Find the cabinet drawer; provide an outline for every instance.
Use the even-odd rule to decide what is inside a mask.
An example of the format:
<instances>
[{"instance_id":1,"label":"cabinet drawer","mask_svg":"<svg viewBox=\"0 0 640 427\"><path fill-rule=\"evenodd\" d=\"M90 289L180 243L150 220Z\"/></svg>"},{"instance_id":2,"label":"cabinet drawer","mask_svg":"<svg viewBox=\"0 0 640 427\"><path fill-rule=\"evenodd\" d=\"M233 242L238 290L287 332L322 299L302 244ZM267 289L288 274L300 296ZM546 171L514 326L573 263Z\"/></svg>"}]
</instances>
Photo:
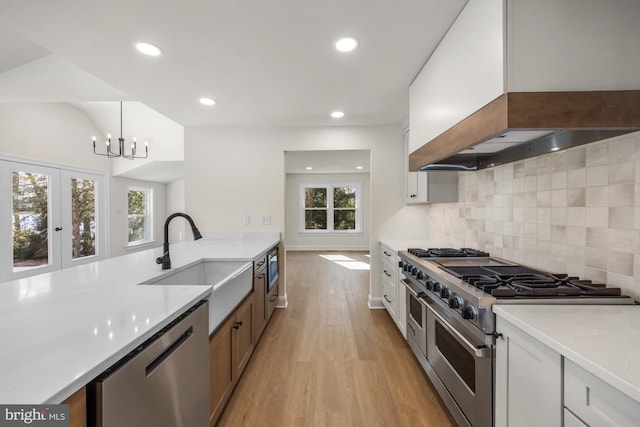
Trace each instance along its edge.
<instances>
[{"instance_id":1,"label":"cabinet drawer","mask_svg":"<svg viewBox=\"0 0 640 427\"><path fill-rule=\"evenodd\" d=\"M381 244L381 259L386 260L392 264L390 265L397 265L397 254L394 250L383 244Z\"/></svg>"},{"instance_id":2,"label":"cabinet drawer","mask_svg":"<svg viewBox=\"0 0 640 427\"><path fill-rule=\"evenodd\" d=\"M569 411L568 409L564 408L564 413L563 417L564 427L590 427L585 424L578 418Z\"/></svg>"},{"instance_id":3,"label":"cabinet drawer","mask_svg":"<svg viewBox=\"0 0 640 427\"><path fill-rule=\"evenodd\" d=\"M396 289L396 285L398 281L397 278L397 268L392 266L388 263L383 261L382 266L382 277L383 279L388 281L392 285L394 289Z\"/></svg>"},{"instance_id":4,"label":"cabinet drawer","mask_svg":"<svg viewBox=\"0 0 640 427\"><path fill-rule=\"evenodd\" d=\"M586 424L593 426L640 426L640 404L569 360L565 358L564 381L564 393L565 407L568 409Z\"/></svg>"},{"instance_id":5,"label":"cabinet drawer","mask_svg":"<svg viewBox=\"0 0 640 427\"><path fill-rule=\"evenodd\" d=\"M387 281L383 281L383 303L395 322L396 319L397 307L397 296L395 290L391 288Z\"/></svg>"}]
</instances>

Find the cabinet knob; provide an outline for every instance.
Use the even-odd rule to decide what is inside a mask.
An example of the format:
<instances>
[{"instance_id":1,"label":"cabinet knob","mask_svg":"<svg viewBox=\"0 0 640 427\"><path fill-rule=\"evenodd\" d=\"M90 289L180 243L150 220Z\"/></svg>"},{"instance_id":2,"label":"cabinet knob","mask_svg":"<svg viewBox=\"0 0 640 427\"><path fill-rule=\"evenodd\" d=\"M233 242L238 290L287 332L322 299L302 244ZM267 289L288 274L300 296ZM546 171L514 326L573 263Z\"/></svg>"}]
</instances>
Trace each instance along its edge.
<instances>
[{"instance_id":1,"label":"cabinet knob","mask_svg":"<svg viewBox=\"0 0 640 427\"><path fill-rule=\"evenodd\" d=\"M243 322L241 321L238 322L237 321L233 327L234 329L238 330L243 324Z\"/></svg>"},{"instance_id":2,"label":"cabinet knob","mask_svg":"<svg viewBox=\"0 0 640 427\"><path fill-rule=\"evenodd\" d=\"M388 303L391 303L392 301L388 299L386 294L385 293L384 298Z\"/></svg>"}]
</instances>

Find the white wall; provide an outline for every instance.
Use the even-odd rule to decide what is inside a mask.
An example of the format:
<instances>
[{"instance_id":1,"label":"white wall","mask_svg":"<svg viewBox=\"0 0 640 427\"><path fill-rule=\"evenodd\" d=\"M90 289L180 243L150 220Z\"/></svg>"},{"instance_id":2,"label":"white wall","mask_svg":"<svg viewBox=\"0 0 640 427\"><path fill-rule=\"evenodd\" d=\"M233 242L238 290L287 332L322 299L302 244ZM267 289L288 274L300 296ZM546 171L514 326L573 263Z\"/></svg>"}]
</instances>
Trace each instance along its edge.
<instances>
[{"instance_id":1,"label":"white wall","mask_svg":"<svg viewBox=\"0 0 640 427\"><path fill-rule=\"evenodd\" d=\"M385 224L404 208L404 163L405 159L403 133L400 126L383 126L379 127L285 128L256 128L248 129L226 128L185 128L185 186L186 208L202 231L281 231L285 240L285 184L284 151L317 150L365 149L371 150L371 169L370 174L371 202L371 296L378 299L381 295L380 278L381 273L380 266L375 260L379 258L378 242L381 231L391 232ZM263 215L271 215L271 226L261 226L258 218ZM243 215L251 215L251 226L242 226ZM281 295L285 295L285 289L280 288Z\"/></svg>"},{"instance_id":2,"label":"white wall","mask_svg":"<svg viewBox=\"0 0 640 427\"><path fill-rule=\"evenodd\" d=\"M301 250L369 250L370 244L370 189L368 173L353 173L349 174L286 174L285 213L285 221L286 249ZM300 184L324 184L340 183L360 183L362 190L361 208L362 216L362 233L354 234L338 234L324 235L299 233Z\"/></svg>"},{"instance_id":3,"label":"white wall","mask_svg":"<svg viewBox=\"0 0 640 427\"><path fill-rule=\"evenodd\" d=\"M53 163L63 166L86 169L107 174L111 171L111 162L106 158L93 155L91 137L99 132L97 128L81 110L64 103L36 103L32 104L0 104L0 154Z\"/></svg>"},{"instance_id":4,"label":"white wall","mask_svg":"<svg viewBox=\"0 0 640 427\"><path fill-rule=\"evenodd\" d=\"M185 199L184 178L168 183L166 186L166 216L178 212L185 212ZM175 221L170 224L169 235L169 242L176 242L184 240L188 237L185 233L187 229L187 221ZM190 229L189 232L191 234Z\"/></svg>"}]
</instances>

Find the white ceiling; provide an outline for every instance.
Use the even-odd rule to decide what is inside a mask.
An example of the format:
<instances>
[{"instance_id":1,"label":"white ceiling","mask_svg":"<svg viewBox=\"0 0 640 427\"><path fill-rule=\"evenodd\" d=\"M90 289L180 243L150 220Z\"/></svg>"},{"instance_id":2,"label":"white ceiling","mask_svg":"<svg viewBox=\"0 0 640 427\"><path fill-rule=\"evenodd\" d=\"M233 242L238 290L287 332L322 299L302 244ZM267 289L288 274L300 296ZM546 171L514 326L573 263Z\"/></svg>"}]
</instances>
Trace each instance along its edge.
<instances>
[{"instance_id":1,"label":"white ceiling","mask_svg":"<svg viewBox=\"0 0 640 427\"><path fill-rule=\"evenodd\" d=\"M399 124L408 117L408 86L467 0L190 0L181 2L165 0L56 0L0 0L0 102L51 100L67 102L128 100L139 101L182 126L238 125L245 126L302 126ZM341 35L354 35L360 39L360 48L350 54L338 53L332 43ZM158 44L166 53L160 58L142 57L132 46L140 39ZM214 97L219 103L213 107L203 107L197 101L202 96ZM343 110L347 115L338 121L327 116L334 109ZM64 73L65 67L75 71Z\"/></svg>"}]
</instances>

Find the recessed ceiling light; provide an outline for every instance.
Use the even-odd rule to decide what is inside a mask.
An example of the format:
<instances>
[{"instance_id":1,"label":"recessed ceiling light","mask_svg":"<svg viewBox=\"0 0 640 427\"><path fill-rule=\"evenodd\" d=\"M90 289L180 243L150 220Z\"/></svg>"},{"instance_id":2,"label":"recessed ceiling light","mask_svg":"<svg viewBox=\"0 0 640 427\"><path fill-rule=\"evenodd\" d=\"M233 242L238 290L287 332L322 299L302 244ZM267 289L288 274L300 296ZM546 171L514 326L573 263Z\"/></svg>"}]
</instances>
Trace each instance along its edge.
<instances>
[{"instance_id":1,"label":"recessed ceiling light","mask_svg":"<svg viewBox=\"0 0 640 427\"><path fill-rule=\"evenodd\" d=\"M199 102L204 105L209 106L211 106L216 105L216 101L210 98L209 98L203 97L205 98L200 98Z\"/></svg>"},{"instance_id":2,"label":"recessed ceiling light","mask_svg":"<svg viewBox=\"0 0 640 427\"><path fill-rule=\"evenodd\" d=\"M163 53L162 49L157 46L150 43L144 42L140 42L136 44L136 49L142 53L149 56L161 56Z\"/></svg>"},{"instance_id":3,"label":"recessed ceiling light","mask_svg":"<svg viewBox=\"0 0 640 427\"><path fill-rule=\"evenodd\" d=\"M345 114L341 111L335 111L330 114L332 118L343 118Z\"/></svg>"},{"instance_id":4,"label":"recessed ceiling light","mask_svg":"<svg viewBox=\"0 0 640 427\"><path fill-rule=\"evenodd\" d=\"M335 44L336 49L342 52L349 52L355 50L359 46L359 42L357 38L350 36L346 36L348 37L343 37L337 40Z\"/></svg>"},{"instance_id":5,"label":"recessed ceiling light","mask_svg":"<svg viewBox=\"0 0 640 427\"><path fill-rule=\"evenodd\" d=\"M312 170L313 168L310 166L308 166L304 169L308 170Z\"/></svg>"},{"instance_id":6,"label":"recessed ceiling light","mask_svg":"<svg viewBox=\"0 0 640 427\"><path fill-rule=\"evenodd\" d=\"M363 166L356 166L356 169L361 170L363 169Z\"/></svg>"}]
</instances>

